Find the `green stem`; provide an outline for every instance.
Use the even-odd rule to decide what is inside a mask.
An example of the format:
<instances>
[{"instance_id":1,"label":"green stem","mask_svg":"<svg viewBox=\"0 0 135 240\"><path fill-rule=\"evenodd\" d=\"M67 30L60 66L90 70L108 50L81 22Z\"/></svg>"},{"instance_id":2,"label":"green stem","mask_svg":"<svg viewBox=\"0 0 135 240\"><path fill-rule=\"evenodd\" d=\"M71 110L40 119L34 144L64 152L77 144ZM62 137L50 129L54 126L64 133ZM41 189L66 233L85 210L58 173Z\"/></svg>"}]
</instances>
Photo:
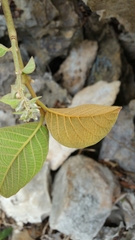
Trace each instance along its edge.
<instances>
[{"instance_id":1,"label":"green stem","mask_svg":"<svg viewBox=\"0 0 135 240\"><path fill-rule=\"evenodd\" d=\"M30 83L30 78L26 75L22 75L22 70L24 67L24 66L20 52L18 45L18 43L17 34L15 29L13 20L10 9L9 5L9 1L7 0L1 0L2 7L6 21L9 35L10 40L11 44L11 51L12 51L15 68L15 70L17 77L17 81L16 79L20 92L21 90L21 85L22 83L25 84L31 94L32 98L37 97ZM46 112L48 108L40 101L38 100L35 102Z\"/></svg>"},{"instance_id":2,"label":"green stem","mask_svg":"<svg viewBox=\"0 0 135 240\"><path fill-rule=\"evenodd\" d=\"M29 78L26 82L26 84L25 84L27 88L28 88L30 93L33 97L33 98L37 97L30 83L30 79ZM37 105L39 105L45 112L48 111L48 108L39 100L36 101ZM27 77L28 77L28 76L27 75Z\"/></svg>"},{"instance_id":3,"label":"green stem","mask_svg":"<svg viewBox=\"0 0 135 240\"><path fill-rule=\"evenodd\" d=\"M12 50L13 58L15 66L15 71L18 73L20 71L20 67L23 68L24 66L23 67L23 62L20 56L20 51L19 51L17 35L14 25L13 19L11 13L9 5L9 1L7 0L1 0L2 7L6 21L7 25L8 32L12 48L11 48ZM20 58L20 62L19 60Z\"/></svg>"},{"instance_id":4,"label":"green stem","mask_svg":"<svg viewBox=\"0 0 135 240\"><path fill-rule=\"evenodd\" d=\"M10 39L11 40L13 35L14 36L15 36L16 39L17 37L16 31L15 29L13 20L10 9L9 5L9 1L7 0L1 0L2 7L4 14L7 24L8 31Z\"/></svg>"}]
</instances>

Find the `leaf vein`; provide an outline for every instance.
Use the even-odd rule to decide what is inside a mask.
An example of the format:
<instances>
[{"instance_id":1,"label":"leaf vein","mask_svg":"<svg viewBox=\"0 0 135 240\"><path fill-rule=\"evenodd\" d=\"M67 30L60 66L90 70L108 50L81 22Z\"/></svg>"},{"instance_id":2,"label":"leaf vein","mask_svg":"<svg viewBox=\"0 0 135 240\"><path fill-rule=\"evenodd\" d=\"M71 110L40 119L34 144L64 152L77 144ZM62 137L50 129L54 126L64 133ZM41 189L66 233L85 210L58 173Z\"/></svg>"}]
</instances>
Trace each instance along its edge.
<instances>
[{"instance_id":1,"label":"leaf vein","mask_svg":"<svg viewBox=\"0 0 135 240\"><path fill-rule=\"evenodd\" d=\"M82 127L88 132L92 135L97 136L101 136L99 135L98 135L92 132L84 126L80 118L78 118L79 121Z\"/></svg>"},{"instance_id":2,"label":"leaf vein","mask_svg":"<svg viewBox=\"0 0 135 240\"><path fill-rule=\"evenodd\" d=\"M84 141L79 135L76 131L76 130L72 122L70 117L68 118L73 129L76 134L80 140L84 142Z\"/></svg>"}]
</instances>

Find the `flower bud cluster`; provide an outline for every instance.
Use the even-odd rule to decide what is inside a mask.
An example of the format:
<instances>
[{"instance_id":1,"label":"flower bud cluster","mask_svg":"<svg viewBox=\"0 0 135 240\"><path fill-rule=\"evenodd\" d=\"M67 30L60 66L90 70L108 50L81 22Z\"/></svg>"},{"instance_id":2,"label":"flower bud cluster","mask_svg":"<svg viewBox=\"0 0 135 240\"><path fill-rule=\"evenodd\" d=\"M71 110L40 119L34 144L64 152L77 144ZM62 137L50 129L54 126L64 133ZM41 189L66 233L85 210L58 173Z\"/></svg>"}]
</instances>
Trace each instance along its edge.
<instances>
[{"instance_id":1,"label":"flower bud cluster","mask_svg":"<svg viewBox=\"0 0 135 240\"><path fill-rule=\"evenodd\" d=\"M21 101L15 109L16 113L16 114L20 114L21 116L20 115L20 120L21 120L25 122L27 122L31 120L29 119L38 120L39 113L40 113L38 105L36 103L37 98L35 98L31 99L31 100L25 97L25 98L21 100Z\"/></svg>"},{"instance_id":2,"label":"flower bud cluster","mask_svg":"<svg viewBox=\"0 0 135 240\"><path fill-rule=\"evenodd\" d=\"M12 88L12 93L14 96L14 98L20 100L16 107L15 108L15 114L21 115L19 119L25 122L29 122L32 118L34 120L38 120L39 115L40 111L38 105L36 103L37 99L41 98L39 97L38 97L30 99L31 96L28 91L26 87L22 84L21 87L22 88L18 90L17 85L13 85Z\"/></svg>"}]
</instances>

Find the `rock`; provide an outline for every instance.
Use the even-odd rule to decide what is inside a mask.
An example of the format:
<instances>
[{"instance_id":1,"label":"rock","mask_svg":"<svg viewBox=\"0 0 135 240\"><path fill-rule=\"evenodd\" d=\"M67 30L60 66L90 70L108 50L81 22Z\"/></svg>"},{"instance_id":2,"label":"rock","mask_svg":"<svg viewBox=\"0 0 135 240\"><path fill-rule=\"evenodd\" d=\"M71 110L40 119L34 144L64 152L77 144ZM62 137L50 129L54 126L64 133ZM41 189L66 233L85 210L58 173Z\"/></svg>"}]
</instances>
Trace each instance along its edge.
<instances>
[{"instance_id":1,"label":"rock","mask_svg":"<svg viewBox=\"0 0 135 240\"><path fill-rule=\"evenodd\" d=\"M21 231L15 230L14 230L12 235L11 240L25 240L23 239L28 240L32 240L34 239L30 237L27 229L25 229Z\"/></svg>"},{"instance_id":2,"label":"rock","mask_svg":"<svg viewBox=\"0 0 135 240\"><path fill-rule=\"evenodd\" d=\"M103 225L106 219L109 215L111 211L112 207L112 203L114 199L119 193L119 186L116 180L110 171L110 170L91 159L80 155L69 158L63 165L56 175L55 178L52 195L52 207L50 215L50 225L52 229L55 229L68 235L71 235L71 238L75 240L92 240L97 234Z\"/></svg>"},{"instance_id":3,"label":"rock","mask_svg":"<svg viewBox=\"0 0 135 240\"><path fill-rule=\"evenodd\" d=\"M1 196L0 197L0 208L5 212L8 217L12 217L17 223L19 225L30 222L31 223L35 223L42 222L42 221L45 217L49 215L51 209L50 188L50 183L51 183L49 166L47 162L46 162L43 167L41 171L24 187L16 194L12 196L9 198L5 198Z\"/></svg>"},{"instance_id":4,"label":"rock","mask_svg":"<svg viewBox=\"0 0 135 240\"><path fill-rule=\"evenodd\" d=\"M36 0L36 1L33 2L32 7L33 12L32 10L32 12L35 17L37 22L37 26L44 27L49 23L59 16L59 12L58 11L54 5L51 0L44 0L41 2L40 0L40 2Z\"/></svg>"},{"instance_id":5,"label":"rock","mask_svg":"<svg viewBox=\"0 0 135 240\"><path fill-rule=\"evenodd\" d=\"M6 108L4 103L3 106L0 106L1 110L0 108L0 127L11 126L15 125L15 117L14 117L12 112L11 109L7 108L7 105Z\"/></svg>"},{"instance_id":6,"label":"rock","mask_svg":"<svg viewBox=\"0 0 135 240\"><path fill-rule=\"evenodd\" d=\"M87 3L90 8L93 12L97 12L100 16L100 19L105 18L115 18L125 27L126 31L131 32L135 32L135 16L134 14L135 4L134 0L131 0L130 2L127 0L113 0L115 1L109 0L105 0L101 1L97 0L87 0ZM130 12L129 10L130 8Z\"/></svg>"},{"instance_id":7,"label":"rock","mask_svg":"<svg viewBox=\"0 0 135 240\"><path fill-rule=\"evenodd\" d=\"M19 7L23 12L20 17L20 18L15 19L15 23L17 28L20 28L26 30L26 28L31 28L34 39L39 34L42 27L44 27L52 21L59 15L58 11L52 3L52 1L50 0L44 0L41 2L40 2L36 0L33 2L32 2L29 0L24 0L23 2L19 0L14 0L15 3L18 9ZM33 30L35 27L35 36ZM51 8L51 12L50 10Z\"/></svg>"},{"instance_id":8,"label":"rock","mask_svg":"<svg viewBox=\"0 0 135 240\"><path fill-rule=\"evenodd\" d=\"M63 163L76 149L72 148L69 148L62 145L54 139L51 135L50 133L49 140L49 153L48 153L46 161L50 162L49 163L51 171L52 170L57 170Z\"/></svg>"},{"instance_id":9,"label":"rock","mask_svg":"<svg viewBox=\"0 0 135 240\"><path fill-rule=\"evenodd\" d=\"M118 226L120 227L103 227L98 234L93 240L114 240L114 239L118 240L116 239L121 240L129 240L126 238L127 239L123 238L120 238L121 234L122 236L121 231L125 232L124 231L124 225L122 223Z\"/></svg>"},{"instance_id":10,"label":"rock","mask_svg":"<svg viewBox=\"0 0 135 240\"><path fill-rule=\"evenodd\" d=\"M113 36L105 36L102 40L99 45L99 50L95 61L91 71L90 75L88 79L88 84L90 84L100 80L103 80L109 82L115 81L120 79L122 63L121 65L121 51L120 46L118 42L115 37L111 34Z\"/></svg>"},{"instance_id":11,"label":"rock","mask_svg":"<svg viewBox=\"0 0 135 240\"><path fill-rule=\"evenodd\" d=\"M33 87L37 94L37 95L42 97L41 100L47 107L52 107L57 106L57 103L62 104L68 105L71 101L71 97L67 94L67 90L62 88L60 85L55 82L51 73L47 73L47 71L43 76L43 77L38 76L34 76L33 78L34 80Z\"/></svg>"},{"instance_id":12,"label":"rock","mask_svg":"<svg viewBox=\"0 0 135 240\"><path fill-rule=\"evenodd\" d=\"M7 53L4 57L0 58L0 80L1 78L0 85L0 97L1 97L6 94L10 92L11 90L11 85L14 84L15 80L15 71L13 61L11 60L12 58L11 53Z\"/></svg>"},{"instance_id":13,"label":"rock","mask_svg":"<svg viewBox=\"0 0 135 240\"><path fill-rule=\"evenodd\" d=\"M128 193L124 199L122 199L122 202L121 200L120 205L122 209L123 213L124 221L126 225L126 229L129 230L127 229L133 228L133 227L135 224L135 198L134 193Z\"/></svg>"},{"instance_id":14,"label":"rock","mask_svg":"<svg viewBox=\"0 0 135 240\"><path fill-rule=\"evenodd\" d=\"M120 81L115 81L111 83L108 83L104 81L100 81L90 86L84 88L76 94L72 100L70 107L73 107L84 104L94 104L109 105L107 106L113 105L113 104L115 101L117 95L119 91L120 85Z\"/></svg>"},{"instance_id":15,"label":"rock","mask_svg":"<svg viewBox=\"0 0 135 240\"><path fill-rule=\"evenodd\" d=\"M115 226L115 227L120 225L123 221L123 212L120 206L119 205L120 200L118 199L116 199L115 205L113 205L111 213L107 219L106 222L106 226ZM124 197L122 195L122 199L120 195L121 200L123 200ZM126 196L126 193L125 194ZM102 230L101 231L102 233Z\"/></svg>"},{"instance_id":16,"label":"rock","mask_svg":"<svg viewBox=\"0 0 135 240\"><path fill-rule=\"evenodd\" d=\"M45 73L43 77L45 81L45 88L44 86L45 91L43 92L42 101L49 107L53 107L58 104L56 103L59 102L59 103L67 105L69 102L70 104L70 99L71 99L67 93L67 90L62 88L60 85L55 82L51 74L47 73Z\"/></svg>"},{"instance_id":17,"label":"rock","mask_svg":"<svg viewBox=\"0 0 135 240\"><path fill-rule=\"evenodd\" d=\"M121 44L124 49L124 52L125 50L127 57L131 60L129 61L134 61L135 59L135 33L129 33L125 32L127 33L122 33L119 35L119 39Z\"/></svg>"},{"instance_id":18,"label":"rock","mask_svg":"<svg viewBox=\"0 0 135 240\"><path fill-rule=\"evenodd\" d=\"M129 104L129 102L133 99L135 99L135 79L134 81L135 77L134 74L133 69L129 63L128 63L126 59L125 60L123 55L122 60L123 58L123 63L121 80L119 81L121 81L121 85L120 92L119 92L117 101L119 105L125 105Z\"/></svg>"},{"instance_id":19,"label":"rock","mask_svg":"<svg viewBox=\"0 0 135 240\"><path fill-rule=\"evenodd\" d=\"M130 101L129 106L130 111L134 118L135 114L135 99L134 99Z\"/></svg>"},{"instance_id":20,"label":"rock","mask_svg":"<svg viewBox=\"0 0 135 240\"><path fill-rule=\"evenodd\" d=\"M83 0L84 3L87 4L88 0Z\"/></svg>"},{"instance_id":21,"label":"rock","mask_svg":"<svg viewBox=\"0 0 135 240\"><path fill-rule=\"evenodd\" d=\"M52 0L54 1L49 0L37 1L24 0L23 2L20 0L19 1L15 0L17 7L23 10L23 14L21 14L20 18L15 20L15 22L18 34L18 38L20 39L22 44L24 45L26 49L31 55L36 56L36 62L41 71L44 72L47 63L48 63L56 57L61 56L67 56L68 49L71 44L75 34L76 30L79 25L78 16L75 11L73 2L70 0L64 1L66 0ZM66 10L66 15L64 14Z\"/></svg>"},{"instance_id":22,"label":"rock","mask_svg":"<svg viewBox=\"0 0 135 240\"><path fill-rule=\"evenodd\" d=\"M59 70L55 76L57 80L62 78L62 86L68 90L68 92L74 95L79 90L82 88L86 80L87 76L88 73L91 68L96 56L98 45L97 47L97 42L94 42L86 40L82 42L75 47L71 49L71 50L68 57L66 59L61 65Z\"/></svg>"},{"instance_id":23,"label":"rock","mask_svg":"<svg viewBox=\"0 0 135 240\"><path fill-rule=\"evenodd\" d=\"M0 15L0 38L2 38L5 34L6 28L6 24L5 17L2 15Z\"/></svg>"},{"instance_id":24,"label":"rock","mask_svg":"<svg viewBox=\"0 0 135 240\"><path fill-rule=\"evenodd\" d=\"M116 123L108 135L107 135L103 141L99 157L99 159L102 159L110 161L113 160L117 162L120 166L122 168L127 171L135 172L135 166L134 162L135 158L135 149L134 130L133 117L128 107L124 107L121 111Z\"/></svg>"},{"instance_id":25,"label":"rock","mask_svg":"<svg viewBox=\"0 0 135 240\"><path fill-rule=\"evenodd\" d=\"M134 240L135 238L135 228L131 229L130 229L127 231L125 231L125 227L122 223L118 226L120 227L103 227L97 236L92 240Z\"/></svg>"},{"instance_id":26,"label":"rock","mask_svg":"<svg viewBox=\"0 0 135 240\"><path fill-rule=\"evenodd\" d=\"M103 19L99 20L99 14L98 16L95 12L91 12L90 16L89 17L84 26L84 28L86 39L88 39L94 41L96 40L97 41L100 43L100 41L108 35L108 32L110 32L110 25L109 25L107 20L105 19Z\"/></svg>"}]
</instances>

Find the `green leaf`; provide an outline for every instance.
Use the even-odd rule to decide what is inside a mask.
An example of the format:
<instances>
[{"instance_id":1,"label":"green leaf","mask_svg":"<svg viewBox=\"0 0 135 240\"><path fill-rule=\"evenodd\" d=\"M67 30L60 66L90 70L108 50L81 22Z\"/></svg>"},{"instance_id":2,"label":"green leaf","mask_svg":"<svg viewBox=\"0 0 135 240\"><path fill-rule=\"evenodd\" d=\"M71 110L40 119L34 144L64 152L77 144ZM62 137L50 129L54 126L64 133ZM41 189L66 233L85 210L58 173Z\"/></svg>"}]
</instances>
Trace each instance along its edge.
<instances>
[{"instance_id":1,"label":"green leaf","mask_svg":"<svg viewBox=\"0 0 135 240\"><path fill-rule=\"evenodd\" d=\"M1 128L0 131L0 194L5 197L9 197L17 192L31 180L37 173L42 167L47 155L48 151L48 142L49 140L48 131L46 127L37 122L28 123L10 127Z\"/></svg>"},{"instance_id":2,"label":"green leaf","mask_svg":"<svg viewBox=\"0 0 135 240\"><path fill-rule=\"evenodd\" d=\"M12 94L10 93L5 95L0 99L1 103L2 102L9 105L14 109L16 108L21 101L21 99L14 99L12 98Z\"/></svg>"},{"instance_id":3,"label":"green leaf","mask_svg":"<svg viewBox=\"0 0 135 240\"><path fill-rule=\"evenodd\" d=\"M0 240L4 240L5 239L10 235L11 235L11 234L13 230L11 227L9 227L1 231L0 232Z\"/></svg>"},{"instance_id":4,"label":"green leaf","mask_svg":"<svg viewBox=\"0 0 135 240\"><path fill-rule=\"evenodd\" d=\"M6 238L10 235L11 235L11 234L13 230L11 227L7 227L9 228L5 228L4 230L0 231L0 240L4 240Z\"/></svg>"},{"instance_id":5,"label":"green leaf","mask_svg":"<svg viewBox=\"0 0 135 240\"><path fill-rule=\"evenodd\" d=\"M27 64L22 70L23 73L28 74L32 73L35 69L35 62L33 57L32 56Z\"/></svg>"},{"instance_id":6,"label":"green leaf","mask_svg":"<svg viewBox=\"0 0 135 240\"><path fill-rule=\"evenodd\" d=\"M1 43L0 46L0 57L2 57L7 53L5 52L9 51L9 49L3 45Z\"/></svg>"}]
</instances>

